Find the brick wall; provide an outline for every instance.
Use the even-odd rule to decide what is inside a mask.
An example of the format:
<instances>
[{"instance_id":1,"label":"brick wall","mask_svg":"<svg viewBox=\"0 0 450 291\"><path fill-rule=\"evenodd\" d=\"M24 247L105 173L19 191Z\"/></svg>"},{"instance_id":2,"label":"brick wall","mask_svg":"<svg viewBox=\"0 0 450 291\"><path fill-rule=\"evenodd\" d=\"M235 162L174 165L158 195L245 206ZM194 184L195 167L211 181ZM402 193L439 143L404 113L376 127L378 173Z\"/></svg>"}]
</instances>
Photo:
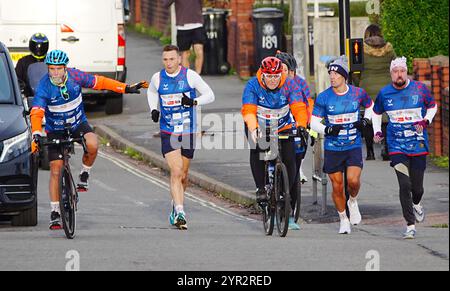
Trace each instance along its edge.
<instances>
[{"instance_id":1,"label":"brick wall","mask_svg":"<svg viewBox=\"0 0 450 291\"><path fill-rule=\"evenodd\" d=\"M140 23L149 26L156 27L158 30L163 32L166 36L170 36L170 9L164 8L159 0L130 0L130 6L132 10L132 14L131 23Z\"/></svg>"},{"instance_id":2,"label":"brick wall","mask_svg":"<svg viewBox=\"0 0 450 291\"><path fill-rule=\"evenodd\" d=\"M231 1L230 6L232 13L228 20L227 26L228 32L228 61L241 77L248 77L251 73L251 67L253 66L254 50L253 24L251 18L254 0L236 0Z\"/></svg>"},{"instance_id":3,"label":"brick wall","mask_svg":"<svg viewBox=\"0 0 450 291\"><path fill-rule=\"evenodd\" d=\"M442 149L443 147L443 155L448 157L449 153L449 87L448 87L444 89L442 96L442 114L443 144ZM448 69L447 67L447 71L448 73Z\"/></svg>"},{"instance_id":4,"label":"brick wall","mask_svg":"<svg viewBox=\"0 0 450 291\"><path fill-rule=\"evenodd\" d=\"M429 87L438 107L438 110L433 122L428 131L430 146L430 152L438 156L448 155L448 98L449 76L449 61L448 57L442 56L438 56L427 59L416 59L413 61L414 73L414 79L425 83Z\"/></svg>"}]
</instances>

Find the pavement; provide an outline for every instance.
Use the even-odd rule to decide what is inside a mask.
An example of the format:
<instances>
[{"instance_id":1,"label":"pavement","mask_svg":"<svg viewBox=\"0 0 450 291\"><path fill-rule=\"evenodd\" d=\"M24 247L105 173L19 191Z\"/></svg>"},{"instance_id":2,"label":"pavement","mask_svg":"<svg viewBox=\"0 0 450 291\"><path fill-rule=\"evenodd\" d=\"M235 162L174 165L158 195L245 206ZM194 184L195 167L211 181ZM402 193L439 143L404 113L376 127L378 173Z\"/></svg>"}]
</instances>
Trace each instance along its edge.
<instances>
[{"instance_id":1,"label":"pavement","mask_svg":"<svg viewBox=\"0 0 450 291\"><path fill-rule=\"evenodd\" d=\"M245 205L253 203L255 187L249 165L249 154L244 135L244 124L240 113L242 93L246 83L235 76L227 75L223 76L203 76L215 93L216 99L214 103L205 106L201 109L202 127L201 148L197 150L191 165L190 181L206 189L217 193L226 198ZM150 116L145 94L132 98L132 106L139 103L139 108L132 109L129 104L124 114L91 119L98 133L107 138L110 143L122 149L133 148L142 153L147 161L159 167L167 169L160 150L159 125L152 122ZM365 224L377 224L402 225L401 209L398 195L398 186L395 174L388 162L381 161L380 148L376 145L375 152L378 160L365 162L361 180L361 188L358 200ZM427 212L427 225L448 224L449 200L449 190L448 169L440 169L430 164L425 175L425 193L423 202ZM305 158L303 169L309 180L302 188L302 218L308 222L332 222L338 219L330 197L331 185L328 185L327 211L326 215L320 215L320 193L318 204L314 203L312 196L312 155L310 151ZM132 67L128 66L128 71L132 74L133 80L140 80L143 76L137 76L135 72L145 70L145 75L150 79L152 74L161 69L160 58L161 47L157 42L143 39L139 36L134 35L135 41L140 45L128 50L128 54L143 53L143 58ZM146 65L142 64L145 56ZM129 39L129 43L134 41Z\"/></svg>"}]
</instances>

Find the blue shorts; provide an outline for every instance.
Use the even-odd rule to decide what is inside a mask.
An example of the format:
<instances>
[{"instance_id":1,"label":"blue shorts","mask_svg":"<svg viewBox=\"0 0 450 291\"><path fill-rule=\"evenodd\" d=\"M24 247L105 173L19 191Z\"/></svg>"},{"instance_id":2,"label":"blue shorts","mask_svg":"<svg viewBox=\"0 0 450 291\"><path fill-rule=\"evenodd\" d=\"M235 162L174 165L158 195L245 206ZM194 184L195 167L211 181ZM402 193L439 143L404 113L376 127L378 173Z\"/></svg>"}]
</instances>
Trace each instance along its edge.
<instances>
[{"instance_id":1,"label":"blue shorts","mask_svg":"<svg viewBox=\"0 0 450 291\"><path fill-rule=\"evenodd\" d=\"M164 158L167 153L177 150L181 149L181 155L189 159L193 159L195 150L195 140L196 136L195 134L179 135L172 135L165 133L161 133L161 149Z\"/></svg>"},{"instance_id":2,"label":"blue shorts","mask_svg":"<svg viewBox=\"0 0 450 291\"><path fill-rule=\"evenodd\" d=\"M359 146L359 148L352 149L347 151L333 151L325 150L324 156L324 160L323 171L325 173L330 174L338 172L343 172L348 167L353 166L358 167L362 169L363 167L363 163L362 150Z\"/></svg>"},{"instance_id":3,"label":"blue shorts","mask_svg":"<svg viewBox=\"0 0 450 291\"><path fill-rule=\"evenodd\" d=\"M396 154L394 155L390 155L391 163L390 162L391 167L394 167L398 164L402 163L406 165L409 169L413 169L425 171L426 167L426 155L414 156L409 156L402 154Z\"/></svg>"}]
</instances>

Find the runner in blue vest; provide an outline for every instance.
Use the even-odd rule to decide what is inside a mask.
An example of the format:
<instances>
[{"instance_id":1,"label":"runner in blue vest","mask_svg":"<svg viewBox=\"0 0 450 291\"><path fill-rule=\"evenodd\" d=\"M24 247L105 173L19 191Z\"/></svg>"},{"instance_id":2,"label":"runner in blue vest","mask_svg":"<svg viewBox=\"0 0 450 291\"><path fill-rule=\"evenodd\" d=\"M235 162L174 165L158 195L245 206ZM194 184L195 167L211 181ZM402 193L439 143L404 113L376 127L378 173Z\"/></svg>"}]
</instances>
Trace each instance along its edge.
<instances>
[{"instance_id":1,"label":"runner in blue vest","mask_svg":"<svg viewBox=\"0 0 450 291\"><path fill-rule=\"evenodd\" d=\"M152 119L155 123L160 120L161 141L162 153L166 160L170 169L170 189L172 197L172 210L169 217L169 223L181 229L187 229L187 223L184 208L184 195L187 185L187 180L190 162L194 155L197 130L196 125L196 107L213 102L215 98L212 90L196 72L181 66L181 58L178 46L168 45L163 48L162 60L164 69L153 75L147 94ZM196 89L201 94L197 97Z\"/></svg>"},{"instance_id":2,"label":"runner in blue vest","mask_svg":"<svg viewBox=\"0 0 450 291\"><path fill-rule=\"evenodd\" d=\"M375 134L374 141L378 143L384 138L381 128L381 116L385 111L388 116L387 135L388 149L391 160L391 165L395 170L398 180L400 191L400 200L404 217L407 223L407 229L403 235L404 239L414 239L416 234L415 223L424 221L424 211L421 201L424 193L423 182L426 165L426 157L429 152L428 136L426 128L432 121L437 111L437 106L430 92L424 84L407 78L407 66L405 56L392 61L390 68L392 83L381 89L375 102L373 124Z\"/></svg>"}]
</instances>

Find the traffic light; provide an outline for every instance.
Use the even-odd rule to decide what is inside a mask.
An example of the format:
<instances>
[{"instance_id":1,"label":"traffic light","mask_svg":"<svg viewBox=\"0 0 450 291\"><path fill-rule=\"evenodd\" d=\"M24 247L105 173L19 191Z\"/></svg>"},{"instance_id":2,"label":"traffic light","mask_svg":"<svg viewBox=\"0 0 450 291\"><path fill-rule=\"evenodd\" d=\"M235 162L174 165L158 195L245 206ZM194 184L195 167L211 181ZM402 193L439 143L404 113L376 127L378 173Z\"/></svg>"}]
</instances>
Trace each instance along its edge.
<instances>
[{"instance_id":1,"label":"traffic light","mask_svg":"<svg viewBox=\"0 0 450 291\"><path fill-rule=\"evenodd\" d=\"M363 43L363 39L361 38L357 38L353 39L347 39L347 53L349 61L349 66L350 72L360 72L362 71L364 66L363 51L364 44Z\"/></svg>"}]
</instances>

